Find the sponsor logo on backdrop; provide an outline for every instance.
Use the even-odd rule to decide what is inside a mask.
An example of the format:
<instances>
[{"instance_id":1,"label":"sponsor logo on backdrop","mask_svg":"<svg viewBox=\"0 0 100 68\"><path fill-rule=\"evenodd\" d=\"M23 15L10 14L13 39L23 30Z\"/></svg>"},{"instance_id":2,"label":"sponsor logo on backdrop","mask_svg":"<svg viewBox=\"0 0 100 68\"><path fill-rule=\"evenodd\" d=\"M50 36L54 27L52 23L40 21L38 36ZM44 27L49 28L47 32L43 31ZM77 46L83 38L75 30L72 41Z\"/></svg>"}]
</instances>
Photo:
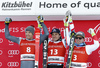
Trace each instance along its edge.
<instances>
[{"instance_id":1,"label":"sponsor logo on backdrop","mask_svg":"<svg viewBox=\"0 0 100 68\"><path fill-rule=\"evenodd\" d=\"M66 3L65 1L63 2L58 3L56 2L51 2L53 3L47 2L39 2L39 8L70 8L68 7L72 8L84 8L83 7L86 8L88 9L93 8L97 8L98 7L99 9L100 5L99 7L100 3L100 2L95 3L91 2L91 3L88 2L81 4L83 2L79 1L76 3L75 3L71 0L73 3ZM95 4L94 5L94 6L91 5ZM82 7L79 6L84 6ZM64 4L64 2L65 2L65 3ZM70 6L68 6L68 5L69 5Z\"/></svg>"},{"instance_id":2,"label":"sponsor logo on backdrop","mask_svg":"<svg viewBox=\"0 0 100 68\"><path fill-rule=\"evenodd\" d=\"M64 29L66 28L61 27L63 28L58 28L60 31L60 32L64 32ZM55 26L53 27L51 28L53 29L58 27Z\"/></svg>"},{"instance_id":3,"label":"sponsor logo on backdrop","mask_svg":"<svg viewBox=\"0 0 100 68\"><path fill-rule=\"evenodd\" d=\"M18 67L19 66L19 62L8 62L7 65L9 67Z\"/></svg>"},{"instance_id":4,"label":"sponsor logo on backdrop","mask_svg":"<svg viewBox=\"0 0 100 68\"><path fill-rule=\"evenodd\" d=\"M58 27L55 26L53 27L49 27L47 28L49 32L53 31L51 30ZM61 31L59 32L64 32L64 28L63 27L61 28L57 28ZM43 28L41 31L43 32Z\"/></svg>"},{"instance_id":5,"label":"sponsor logo on backdrop","mask_svg":"<svg viewBox=\"0 0 100 68\"><path fill-rule=\"evenodd\" d=\"M14 1L16 0L11 1L13 0L5 1L6 0L2 1L1 0L1 5L0 6L2 11L20 11L27 10L31 10L32 7L35 11L34 12L36 13L32 14L31 12L31 15L35 15L40 12L37 11L41 10L42 12L40 13L45 14L46 11L44 11L48 9L52 10L48 12L50 16L51 15L53 14L54 15L59 15L63 14L65 11L63 10L67 8L72 10L75 14L76 16L76 14L80 15L84 15L85 13L85 15L88 14L86 15L90 14L95 13L93 14L98 14L99 16L100 12L99 14L100 1L99 3L97 0L94 2L90 2L92 1L88 2L85 0L79 1L75 0L67 1L68 0L63 1L59 0L60 1L56 0L52 2L53 1L43 0L36 0L35 2L35 0L31 1L33 0L29 1L31 0L17 1L18 0ZM83 12L82 14L81 11L84 10L85 12L86 9L89 10L87 13ZM74 9L72 8L76 8L78 11L77 12L73 11ZM59 12L57 13L55 12L56 8ZM35 5L33 7L33 1L34 1ZM98 10L99 11L94 13L95 10ZM92 10L93 8L94 10ZM36 8L38 9L35 9ZM90 11L92 12L89 12ZM60 11L60 14L59 13Z\"/></svg>"},{"instance_id":6,"label":"sponsor logo on backdrop","mask_svg":"<svg viewBox=\"0 0 100 68\"><path fill-rule=\"evenodd\" d=\"M2 66L2 62L0 62L0 68Z\"/></svg>"},{"instance_id":7,"label":"sponsor logo on backdrop","mask_svg":"<svg viewBox=\"0 0 100 68\"><path fill-rule=\"evenodd\" d=\"M85 42L92 42L92 38L90 37L85 37Z\"/></svg>"},{"instance_id":8,"label":"sponsor logo on backdrop","mask_svg":"<svg viewBox=\"0 0 100 68\"><path fill-rule=\"evenodd\" d=\"M15 33L21 32L25 32L25 27L19 27L21 28L17 27L16 27L9 28L9 31L12 32L17 32Z\"/></svg>"},{"instance_id":9,"label":"sponsor logo on backdrop","mask_svg":"<svg viewBox=\"0 0 100 68\"><path fill-rule=\"evenodd\" d=\"M98 34L96 33L100 32L100 22L94 29L95 33Z\"/></svg>"},{"instance_id":10,"label":"sponsor logo on backdrop","mask_svg":"<svg viewBox=\"0 0 100 68\"><path fill-rule=\"evenodd\" d=\"M17 27L10 27L9 30L9 32L15 32L16 33L21 32L25 32L25 27L19 27L21 28ZM5 28L1 29L0 28L0 33L4 33L5 32Z\"/></svg>"},{"instance_id":11,"label":"sponsor logo on backdrop","mask_svg":"<svg viewBox=\"0 0 100 68\"><path fill-rule=\"evenodd\" d=\"M99 58L100 56L100 50L98 50Z\"/></svg>"},{"instance_id":12,"label":"sponsor logo on backdrop","mask_svg":"<svg viewBox=\"0 0 100 68\"><path fill-rule=\"evenodd\" d=\"M3 53L2 49L1 51L0 49L0 55L4 54Z\"/></svg>"},{"instance_id":13,"label":"sponsor logo on backdrop","mask_svg":"<svg viewBox=\"0 0 100 68\"><path fill-rule=\"evenodd\" d=\"M8 39L9 45L14 45L14 42L13 42L9 40Z\"/></svg>"},{"instance_id":14,"label":"sponsor logo on backdrop","mask_svg":"<svg viewBox=\"0 0 100 68\"><path fill-rule=\"evenodd\" d=\"M92 63L91 62L87 62L87 67L92 67Z\"/></svg>"},{"instance_id":15,"label":"sponsor logo on backdrop","mask_svg":"<svg viewBox=\"0 0 100 68\"><path fill-rule=\"evenodd\" d=\"M20 1L11 2L9 1L5 1L7 2L2 2L2 3L1 7L3 11L11 11L12 9L12 11L25 10L31 10L31 8L33 4L33 2Z\"/></svg>"},{"instance_id":16,"label":"sponsor logo on backdrop","mask_svg":"<svg viewBox=\"0 0 100 68\"><path fill-rule=\"evenodd\" d=\"M4 33L5 32L5 28L1 29L0 28L0 33Z\"/></svg>"},{"instance_id":17,"label":"sponsor logo on backdrop","mask_svg":"<svg viewBox=\"0 0 100 68\"><path fill-rule=\"evenodd\" d=\"M98 64L98 67L100 67L100 61Z\"/></svg>"},{"instance_id":18,"label":"sponsor logo on backdrop","mask_svg":"<svg viewBox=\"0 0 100 68\"><path fill-rule=\"evenodd\" d=\"M8 57L13 57L15 55L19 55L20 51L19 53L19 50L8 50Z\"/></svg>"},{"instance_id":19,"label":"sponsor logo on backdrop","mask_svg":"<svg viewBox=\"0 0 100 68\"><path fill-rule=\"evenodd\" d=\"M3 39L1 37L0 39L0 43L3 43Z\"/></svg>"}]
</instances>

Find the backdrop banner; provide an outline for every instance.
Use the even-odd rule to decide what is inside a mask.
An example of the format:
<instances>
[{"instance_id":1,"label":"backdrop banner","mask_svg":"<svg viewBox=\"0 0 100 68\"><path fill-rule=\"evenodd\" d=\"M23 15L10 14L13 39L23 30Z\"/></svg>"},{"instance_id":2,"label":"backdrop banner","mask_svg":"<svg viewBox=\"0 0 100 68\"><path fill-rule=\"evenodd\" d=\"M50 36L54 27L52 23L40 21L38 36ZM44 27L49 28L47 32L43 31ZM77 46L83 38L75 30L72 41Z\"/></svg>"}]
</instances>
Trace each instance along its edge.
<instances>
[{"instance_id":1,"label":"backdrop banner","mask_svg":"<svg viewBox=\"0 0 100 68\"><path fill-rule=\"evenodd\" d=\"M75 15L100 15L100 2L97 0L53 0L55 1L49 0L8 0L10 1L6 0L2 0L1 2L0 0L0 8L1 6L0 11L0 15L36 15L40 14L45 15L63 15L65 14L67 10L71 10L74 16Z\"/></svg>"},{"instance_id":2,"label":"backdrop banner","mask_svg":"<svg viewBox=\"0 0 100 68\"><path fill-rule=\"evenodd\" d=\"M20 54L19 45L13 42L6 39L5 36L5 25L3 21L1 21L0 24L0 68L20 68ZM94 28L98 38L99 44L100 42L100 20L89 20L81 21L83 20L79 21L81 20L77 21L77 20L75 21L74 19L75 30L76 32L81 31L83 31L84 32L86 37L85 36L85 40L86 44L93 44L93 40L91 36L87 31L89 28ZM33 26L37 27L37 22L35 21L14 21L9 24L9 29L10 33L12 36L21 37L25 38L25 28L30 25L35 25ZM88 64L88 68L99 68L100 66L100 48L97 49L97 50L92 53L89 57L87 64ZM65 38L63 37L64 35L64 28L63 21L44 21L44 22L46 25L50 33L52 29L55 28L59 28L61 32L62 38ZM42 68L42 57L40 57L40 63L39 65L41 66L38 66ZM40 47L40 56L42 56L42 44ZM31 1L29 5L30 7L31 5ZM51 35L49 35L49 38L51 38ZM42 5L41 8L43 8ZM84 8L87 9L89 8ZM43 1L42 3L44 3ZM91 7L90 8L91 10Z\"/></svg>"}]
</instances>

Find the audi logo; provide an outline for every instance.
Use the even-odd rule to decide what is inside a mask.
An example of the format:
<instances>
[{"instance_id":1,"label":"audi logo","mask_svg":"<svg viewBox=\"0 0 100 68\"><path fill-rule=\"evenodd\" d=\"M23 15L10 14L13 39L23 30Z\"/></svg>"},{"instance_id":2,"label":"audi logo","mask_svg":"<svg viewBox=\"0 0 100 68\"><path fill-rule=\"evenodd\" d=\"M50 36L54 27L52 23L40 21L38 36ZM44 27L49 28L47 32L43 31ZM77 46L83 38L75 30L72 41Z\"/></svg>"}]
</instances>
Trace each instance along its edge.
<instances>
[{"instance_id":1,"label":"audi logo","mask_svg":"<svg viewBox=\"0 0 100 68\"><path fill-rule=\"evenodd\" d=\"M9 67L18 67L19 66L19 62L8 62L7 65Z\"/></svg>"},{"instance_id":2,"label":"audi logo","mask_svg":"<svg viewBox=\"0 0 100 68\"><path fill-rule=\"evenodd\" d=\"M85 40L85 42L92 42L92 38L90 37L86 37Z\"/></svg>"},{"instance_id":3,"label":"audi logo","mask_svg":"<svg viewBox=\"0 0 100 68\"><path fill-rule=\"evenodd\" d=\"M98 67L100 67L100 63L98 63Z\"/></svg>"},{"instance_id":4,"label":"audi logo","mask_svg":"<svg viewBox=\"0 0 100 68\"><path fill-rule=\"evenodd\" d=\"M1 39L0 37L0 43L4 42L3 41L2 37Z\"/></svg>"},{"instance_id":5,"label":"audi logo","mask_svg":"<svg viewBox=\"0 0 100 68\"><path fill-rule=\"evenodd\" d=\"M2 49L1 51L0 49L0 55L4 54L3 53Z\"/></svg>"},{"instance_id":6,"label":"audi logo","mask_svg":"<svg viewBox=\"0 0 100 68\"><path fill-rule=\"evenodd\" d=\"M19 54L19 50L9 50L8 53L10 55L18 55Z\"/></svg>"},{"instance_id":7,"label":"audi logo","mask_svg":"<svg viewBox=\"0 0 100 68\"><path fill-rule=\"evenodd\" d=\"M91 62L87 62L87 67L92 67L92 63Z\"/></svg>"},{"instance_id":8,"label":"audi logo","mask_svg":"<svg viewBox=\"0 0 100 68\"><path fill-rule=\"evenodd\" d=\"M2 62L0 62L0 68L2 66Z\"/></svg>"}]
</instances>

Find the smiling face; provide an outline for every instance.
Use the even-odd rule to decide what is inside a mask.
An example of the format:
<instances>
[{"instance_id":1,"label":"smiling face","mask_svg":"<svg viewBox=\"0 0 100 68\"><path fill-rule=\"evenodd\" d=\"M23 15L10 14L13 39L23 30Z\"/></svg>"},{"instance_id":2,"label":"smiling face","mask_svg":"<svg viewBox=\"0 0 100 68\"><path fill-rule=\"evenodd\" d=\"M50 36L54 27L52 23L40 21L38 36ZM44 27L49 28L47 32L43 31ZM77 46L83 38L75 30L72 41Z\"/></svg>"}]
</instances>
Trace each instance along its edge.
<instances>
[{"instance_id":1,"label":"smiling face","mask_svg":"<svg viewBox=\"0 0 100 68\"><path fill-rule=\"evenodd\" d=\"M26 38L30 40L34 39L33 38L33 34L29 31L26 31L25 34Z\"/></svg>"},{"instance_id":2,"label":"smiling face","mask_svg":"<svg viewBox=\"0 0 100 68\"><path fill-rule=\"evenodd\" d=\"M84 38L81 36L79 35L75 37L75 41L78 45L79 44L84 42Z\"/></svg>"},{"instance_id":3,"label":"smiling face","mask_svg":"<svg viewBox=\"0 0 100 68\"><path fill-rule=\"evenodd\" d=\"M60 38L60 34L58 33L54 33L56 32L52 33L52 37L53 41L56 41Z\"/></svg>"}]
</instances>

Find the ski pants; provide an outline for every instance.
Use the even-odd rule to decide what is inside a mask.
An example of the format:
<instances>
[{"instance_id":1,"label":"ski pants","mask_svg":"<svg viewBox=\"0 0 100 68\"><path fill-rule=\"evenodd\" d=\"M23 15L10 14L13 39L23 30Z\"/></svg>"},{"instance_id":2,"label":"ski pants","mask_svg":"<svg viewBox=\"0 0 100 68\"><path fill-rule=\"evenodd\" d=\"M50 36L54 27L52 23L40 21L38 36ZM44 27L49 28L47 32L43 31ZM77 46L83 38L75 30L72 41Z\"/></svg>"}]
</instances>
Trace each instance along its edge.
<instances>
[{"instance_id":1,"label":"ski pants","mask_svg":"<svg viewBox=\"0 0 100 68\"><path fill-rule=\"evenodd\" d=\"M35 61L21 61L21 67L19 68L34 68L35 64Z\"/></svg>"}]
</instances>

